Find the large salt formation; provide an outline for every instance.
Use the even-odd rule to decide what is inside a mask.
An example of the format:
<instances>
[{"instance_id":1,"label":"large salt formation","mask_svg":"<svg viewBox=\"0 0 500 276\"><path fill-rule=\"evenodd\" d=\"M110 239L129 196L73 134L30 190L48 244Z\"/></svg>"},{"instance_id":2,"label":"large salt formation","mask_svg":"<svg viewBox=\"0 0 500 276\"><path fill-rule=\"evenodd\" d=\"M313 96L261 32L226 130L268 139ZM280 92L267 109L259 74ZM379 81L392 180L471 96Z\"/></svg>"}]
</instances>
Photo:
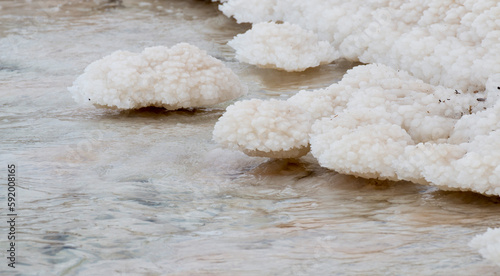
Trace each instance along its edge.
<instances>
[{"instance_id":1,"label":"large salt formation","mask_svg":"<svg viewBox=\"0 0 500 276\"><path fill-rule=\"evenodd\" d=\"M77 78L69 90L77 102L121 109L134 109L151 106L158 107L163 107L170 110L208 106L236 98L246 93L246 87L242 86L237 76L220 61L210 56L206 52L186 43L181 43L169 48L161 46L147 48L141 53L134 53L126 51L118 51L90 64L82 75Z\"/></svg>"},{"instance_id":2,"label":"large salt formation","mask_svg":"<svg viewBox=\"0 0 500 276\"><path fill-rule=\"evenodd\" d=\"M349 71L340 82L325 89L314 91L302 91L285 101L272 100L268 101L254 100L242 101L230 106L215 126L213 139L225 146L241 150L252 155L281 158L299 157L307 153L309 148L322 166L343 173L369 178L396 180L406 180L418 183L435 185L445 189L467 190L489 195L500 195L500 130L500 103L499 99L500 75L491 76L487 83L486 92L466 93L461 90L427 84L403 71L397 71L385 65L372 64L356 67Z\"/></svg>"},{"instance_id":3,"label":"large salt formation","mask_svg":"<svg viewBox=\"0 0 500 276\"><path fill-rule=\"evenodd\" d=\"M239 22L258 23L272 21L282 21L297 25L316 34L319 39L329 41L333 49L338 49L341 57L366 63L382 63L396 69L405 70L414 76L434 85L440 85L469 92L484 90L486 81L493 74L500 72L500 2L496 0L466 0L458 1L448 0L444 1L424 0L383 0L377 1L355 0L350 1L336 0L312 0L308 1L298 0L228 0L222 2L220 8L226 16L232 16Z\"/></svg>"},{"instance_id":4,"label":"large salt formation","mask_svg":"<svg viewBox=\"0 0 500 276\"><path fill-rule=\"evenodd\" d=\"M238 108L231 106L217 124L214 133L215 140L226 146L239 149L252 155L296 157L306 153L309 147L322 166L341 172L364 177L429 183L449 189L470 190L485 194L500 195L500 157L498 133L500 104L496 104L500 88L500 2L493 0L434 1L428 0L343 1L255 0L228 0L222 2L220 8L227 16L233 16L239 22L251 22L259 33L260 25L279 21L296 25L315 34L319 41L326 40L345 58L375 64L356 68L347 74L341 82L319 91L303 91L286 101L264 103L261 108L253 101L238 103ZM289 126L291 135L278 127L288 120L295 122ZM278 106L291 112L276 112ZM247 36L247 44L252 44L252 36ZM310 135L307 139L303 137L304 130ZM286 115L276 117L273 112ZM260 43L259 35L254 43Z\"/></svg>"},{"instance_id":5,"label":"large salt formation","mask_svg":"<svg viewBox=\"0 0 500 276\"><path fill-rule=\"evenodd\" d=\"M333 49L337 49L341 58L368 63L379 63L352 69L339 83L318 91L303 91L278 105L294 112L283 112L273 117L270 124L264 124L259 120L273 113L271 105L278 106L277 101L254 114L242 115L231 107L217 124L214 133L214 138L224 145L256 154L280 157L280 152L287 152L286 157L300 157L309 148L322 166L341 172L363 177L411 181L424 184L432 184L445 189L467 190L489 195L500 196L500 2L496 0L383 0L377 1L355 0L309 0L222 0L220 8L227 16L232 16L239 22L259 23L280 21L294 24L314 33L319 41L328 41ZM500 229L489 229L484 235L476 237L469 245L500 266ZM289 136L275 125L280 122L287 122L287 117L293 122ZM242 129L228 123L233 121L235 116L243 120ZM240 105L248 110L257 109L248 102L243 101ZM310 139L305 139L296 132L306 130ZM284 143L275 142L281 137L288 137ZM248 46L260 41L247 41Z\"/></svg>"}]
</instances>

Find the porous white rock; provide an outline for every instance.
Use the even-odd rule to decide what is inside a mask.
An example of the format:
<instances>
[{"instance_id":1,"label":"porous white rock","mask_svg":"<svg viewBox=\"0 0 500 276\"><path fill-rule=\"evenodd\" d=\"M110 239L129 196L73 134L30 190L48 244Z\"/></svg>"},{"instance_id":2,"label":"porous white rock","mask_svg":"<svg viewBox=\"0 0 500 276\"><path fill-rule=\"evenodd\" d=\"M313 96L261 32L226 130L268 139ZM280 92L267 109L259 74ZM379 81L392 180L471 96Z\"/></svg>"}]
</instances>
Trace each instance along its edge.
<instances>
[{"instance_id":1,"label":"porous white rock","mask_svg":"<svg viewBox=\"0 0 500 276\"><path fill-rule=\"evenodd\" d=\"M170 110L208 106L236 98L246 93L247 89L241 83L236 75L220 61L208 55L205 51L186 43L181 43L169 48L161 46L146 48L142 53L134 53L126 51L117 51L87 66L83 74L76 79L72 87L68 88L77 102L121 109L134 109L151 106L158 107L163 107Z\"/></svg>"},{"instance_id":2,"label":"porous white rock","mask_svg":"<svg viewBox=\"0 0 500 276\"><path fill-rule=\"evenodd\" d=\"M317 35L310 31L304 30L300 26L286 22L281 24L263 22L253 25L252 29L243 34L237 35L227 44L236 50L236 57L239 61L255 65L264 68L268 68L281 69L287 71L303 71L308 68L330 63L340 57L338 52L326 41L319 41Z\"/></svg>"},{"instance_id":3,"label":"porous white rock","mask_svg":"<svg viewBox=\"0 0 500 276\"><path fill-rule=\"evenodd\" d=\"M469 244L469 246L479 251L480 254L485 258L491 261L500 267L500 228L491 229L493 228L488 228L487 232L481 235L478 235L473 238Z\"/></svg>"},{"instance_id":4,"label":"porous white rock","mask_svg":"<svg viewBox=\"0 0 500 276\"><path fill-rule=\"evenodd\" d=\"M366 66L359 66L349 71L339 83L330 87L340 87L346 101L342 106L337 107L335 113L315 122L312 128L311 135L312 152L322 166L341 172L371 178L376 178L396 180L400 179L397 173L395 164L407 147L423 142L433 141L438 142L444 140L453 128L454 123L466 110L463 102L477 104L471 96L457 97L459 92L441 87L434 87L412 77L405 72L398 72L384 65L373 64Z\"/></svg>"}]
</instances>

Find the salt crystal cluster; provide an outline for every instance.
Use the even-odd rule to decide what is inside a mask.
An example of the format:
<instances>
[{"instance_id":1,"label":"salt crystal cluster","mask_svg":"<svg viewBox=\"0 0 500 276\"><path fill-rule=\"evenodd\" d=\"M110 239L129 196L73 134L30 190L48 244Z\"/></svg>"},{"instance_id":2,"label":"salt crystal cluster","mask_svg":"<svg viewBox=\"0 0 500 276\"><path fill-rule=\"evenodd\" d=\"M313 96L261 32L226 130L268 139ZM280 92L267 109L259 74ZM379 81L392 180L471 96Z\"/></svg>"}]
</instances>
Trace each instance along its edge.
<instances>
[{"instance_id":1,"label":"salt crystal cluster","mask_svg":"<svg viewBox=\"0 0 500 276\"><path fill-rule=\"evenodd\" d=\"M403 71L397 71L380 63L356 67L348 72L341 81L327 88L314 91L302 91L285 101L248 100L236 103L228 108L215 127L214 139L223 145L241 150L252 155L280 158L295 158L305 154L309 148L321 166L343 173L369 178L412 181L418 183L435 185L445 189L472 191L489 195L500 195L500 130L500 103L498 99L500 80L496 74L488 80L486 92L466 93L461 90L427 84Z\"/></svg>"},{"instance_id":2,"label":"salt crystal cluster","mask_svg":"<svg viewBox=\"0 0 500 276\"><path fill-rule=\"evenodd\" d=\"M312 121L311 115L303 111L301 107L287 101L281 101L275 100L265 101L257 99L241 101L228 107L225 114L221 117L215 126L213 134L215 140L229 148L240 150L251 156L256 156L280 158L292 158L304 155L309 152L309 139L308 135Z\"/></svg>"},{"instance_id":3,"label":"salt crystal cluster","mask_svg":"<svg viewBox=\"0 0 500 276\"><path fill-rule=\"evenodd\" d=\"M216 139L222 144L245 150L257 148L269 155L279 157L280 151L290 153L291 148L309 149L322 166L340 172L363 177L396 180L407 180L424 184L432 184L444 189L472 191L488 195L500 196L500 2L496 0L379 0L375 1L357 0L346 1L340 0L223 0L219 9L226 15L234 17L238 22L254 23L254 28L247 33L244 42L236 45L237 55L243 61L259 65L257 53L249 53L246 57L238 51L267 46L281 47L279 43L261 41L266 35L259 26L275 24L262 22L282 22L299 27L309 34L314 34L317 41L328 41L332 50L338 51L338 57L370 64L350 70L339 83L319 91L302 91L288 100L274 103L276 109L239 116L245 130L241 132L235 124L229 125L237 111L230 108L216 126ZM491 229L471 241L470 246L476 249L486 258L500 265L500 228ZM271 53L268 59L262 58L263 66L276 65L284 57ZM294 119L298 124L292 124L288 135L276 126L281 122L288 123ZM293 107L296 111L295 115L278 115L273 111ZM259 123L259 129L249 122L267 117L273 114L268 124ZM308 131L308 140L297 134L295 130ZM256 140L247 138L249 133L260 133ZM268 36L280 36L273 30L268 30ZM230 141L225 138L230 131L235 132ZM286 37L290 34L284 29L282 35ZM287 142L280 145L281 136ZM297 35L297 40L302 40L303 35ZM292 58L293 54L282 54ZM308 46L314 47L315 41Z\"/></svg>"},{"instance_id":4,"label":"salt crystal cluster","mask_svg":"<svg viewBox=\"0 0 500 276\"><path fill-rule=\"evenodd\" d=\"M443 1L427 0L381 0L377 1L355 0L348 1L340 0L265 0L228 0L221 4L220 9L225 15L234 17L238 22L251 22L256 29L259 22L286 22L297 25L303 29L314 32L320 41L328 41L333 49L338 49L341 57L366 63L381 63L396 69L402 69L416 77L434 85L440 85L469 92L484 90L486 81L493 74L500 73L500 7L500 2L496 0L464 0L460 1L448 0Z\"/></svg>"},{"instance_id":5,"label":"salt crystal cluster","mask_svg":"<svg viewBox=\"0 0 500 276\"><path fill-rule=\"evenodd\" d=\"M186 43L181 43L169 48L161 46L146 48L142 53L134 53L126 51L117 51L88 65L84 73L77 78L69 90L77 102L121 109L134 109L151 106L158 107L163 107L170 110L208 106L236 98L247 93L246 87L241 84L238 77L220 61L210 56L206 52Z\"/></svg>"},{"instance_id":6,"label":"salt crystal cluster","mask_svg":"<svg viewBox=\"0 0 500 276\"><path fill-rule=\"evenodd\" d=\"M254 25L252 29L243 34L239 34L227 44L236 50L236 57L239 61L255 65L264 68L268 68L281 69L287 71L303 71L308 68L330 63L340 57L339 54L327 41L319 41L317 35L310 31L304 30L300 26L286 22L282 24L278 24L271 22L262 22Z\"/></svg>"},{"instance_id":7,"label":"salt crystal cluster","mask_svg":"<svg viewBox=\"0 0 500 276\"><path fill-rule=\"evenodd\" d=\"M469 190L490 195L500 195L500 142L499 125L500 60L500 2L492 0L434 1L430 0L332 1L267 0L228 0L221 3L220 10L240 22L253 22L253 29L233 40L237 55L244 56L238 50L245 49L248 56L240 58L257 64L256 60L261 59L261 66L275 65L286 59L278 55L287 51L269 50L260 59L256 49L268 49L269 45L294 44L302 40L298 51L306 56L323 41L328 41L332 50L337 49L341 57L373 64L352 69L339 83L318 91L302 91L285 102L261 103L268 108L243 115L232 106L216 126L215 139L224 145L269 156L292 149L310 149L321 165L339 172L365 177L429 183L448 189ZM290 138L285 131L277 132L277 124L291 121L298 122L290 125ZM296 110L294 114L279 112L288 116L274 115L279 108ZM260 118L268 118L269 124L245 124ZM308 132L308 140L297 134L297 130ZM227 123L237 117L242 126ZM250 133L260 133L256 136L246 136ZM294 54L286 53L291 61ZM249 103L237 105L246 108Z\"/></svg>"}]
</instances>

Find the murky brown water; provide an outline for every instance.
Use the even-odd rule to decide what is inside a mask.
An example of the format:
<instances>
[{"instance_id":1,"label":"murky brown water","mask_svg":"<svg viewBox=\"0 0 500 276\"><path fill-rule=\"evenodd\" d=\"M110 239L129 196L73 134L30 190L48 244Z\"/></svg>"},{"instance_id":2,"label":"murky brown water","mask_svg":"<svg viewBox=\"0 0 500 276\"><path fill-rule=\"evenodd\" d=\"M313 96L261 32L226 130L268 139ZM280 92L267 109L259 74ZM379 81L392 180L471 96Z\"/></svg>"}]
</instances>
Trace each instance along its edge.
<instances>
[{"instance_id":1,"label":"murky brown water","mask_svg":"<svg viewBox=\"0 0 500 276\"><path fill-rule=\"evenodd\" d=\"M148 46L171 45L185 41L204 49L233 69L251 89L247 98L289 97L298 90L324 87L338 80L352 64L341 62L293 74L239 64L224 42L248 28L222 16L217 10L217 5L206 1L125 1L123 7L109 8L90 1L0 1L0 164L16 163L19 168L18 268L8 268L4 254L0 263L0 274L37 275L104 275L108 274L155 275L499 275L500 270L466 245L473 236L500 225L500 200L471 193L445 192L421 185L357 179L320 168L310 156L297 161L277 161L248 157L239 153L221 149L211 141L211 130L227 104L208 109L172 112L156 109L123 112L81 107L74 103L66 89L90 62L119 49L139 51ZM7 249L7 230L3 223L0 239L2 254ZM4 215L6 192L3 191L0 211Z\"/></svg>"}]
</instances>

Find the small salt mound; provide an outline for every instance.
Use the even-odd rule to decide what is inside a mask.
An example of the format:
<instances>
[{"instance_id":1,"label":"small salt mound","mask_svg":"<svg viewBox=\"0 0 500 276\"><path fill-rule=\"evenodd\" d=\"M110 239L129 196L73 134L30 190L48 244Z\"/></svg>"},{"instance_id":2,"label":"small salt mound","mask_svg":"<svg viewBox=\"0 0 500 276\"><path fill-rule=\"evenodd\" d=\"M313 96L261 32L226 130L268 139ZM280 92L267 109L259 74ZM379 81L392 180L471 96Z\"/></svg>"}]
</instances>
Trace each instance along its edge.
<instances>
[{"instance_id":1,"label":"small salt mound","mask_svg":"<svg viewBox=\"0 0 500 276\"><path fill-rule=\"evenodd\" d=\"M268 101L264 101L257 99L241 101L228 107L225 113L216 124L213 133L214 140L224 146L234 149L238 149L251 156L256 156L278 158L295 158L306 154L309 150L308 135L310 127L312 123L312 117L297 106L285 101L272 100Z\"/></svg>"},{"instance_id":2,"label":"small salt mound","mask_svg":"<svg viewBox=\"0 0 500 276\"><path fill-rule=\"evenodd\" d=\"M500 228L496 228L494 229L488 228L487 232L481 235L477 235L477 236L473 238L469 244L469 246L479 251L480 254L485 258L493 262L500 267Z\"/></svg>"},{"instance_id":3,"label":"small salt mound","mask_svg":"<svg viewBox=\"0 0 500 276\"><path fill-rule=\"evenodd\" d=\"M170 110L208 106L236 98L246 93L246 88L240 82L236 75L220 61L210 56L206 52L186 43L181 43L169 48L161 46L146 48L142 53L134 53L126 51L117 51L88 65L83 74L76 79L72 87L68 88L77 102L121 109L134 109L151 106L158 107L163 107Z\"/></svg>"},{"instance_id":4,"label":"small salt mound","mask_svg":"<svg viewBox=\"0 0 500 276\"><path fill-rule=\"evenodd\" d=\"M218 2L225 3L218 8L225 14L229 16L233 14L238 23L245 23L258 21L259 22L264 22L275 19L275 11L274 7L276 4L277 0L268 0L264 1L260 0L223 0ZM217 0L211 0L215 2Z\"/></svg>"},{"instance_id":5,"label":"small salt mound","mask_svg":"<svg viewBox=\"0 0 500 276\"><path fill-rule=\"evenodd\" d=\"M227 44L236 50L236 57L239 61L255 65L264 68L268 68L281 69L287 71L303 71L308 68L330 63L340 57L339 53L326 41L319 41L317 35L310 31L305 30L296 25L285 22L284 24L268 23L260 23L253 25L252 29L243 34L238 35Z\"/></svg>"}]
</instances>

